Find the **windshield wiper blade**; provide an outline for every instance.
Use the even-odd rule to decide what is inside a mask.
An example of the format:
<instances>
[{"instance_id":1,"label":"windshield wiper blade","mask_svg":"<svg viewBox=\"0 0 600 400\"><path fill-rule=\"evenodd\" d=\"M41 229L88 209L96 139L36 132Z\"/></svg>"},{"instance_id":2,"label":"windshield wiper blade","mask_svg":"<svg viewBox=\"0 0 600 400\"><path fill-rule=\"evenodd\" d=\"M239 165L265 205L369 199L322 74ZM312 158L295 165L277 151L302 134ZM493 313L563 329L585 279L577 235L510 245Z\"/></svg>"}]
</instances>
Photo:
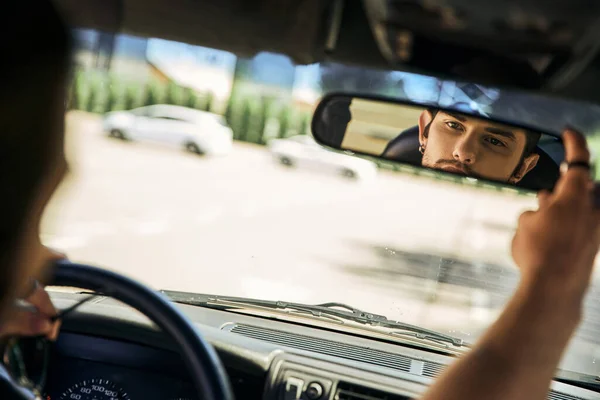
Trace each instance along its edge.
<instances>
[{"instance_id":1,"label":"windshield wiper blade","mask_svg":"<svg viewBox=\"0 0 600 400\"><path fill-rule=\"evenodd\" d=\"M189 293L174 291L160 290L174 302L191 305L223 309L231 309L242 308L250 306L284 311L285 310L309 314L311 316L337 320L341 322L350 321L371 326L387 328L395 330L387 333L394 336L411 336L419 339L430 340L459 347L469 347L462 339L413 325L391 320L384 316L372 313L341 303L331 302L313 305L281 301L262 300L236 297L204 294Z\"/></svg>"}]
</instances>

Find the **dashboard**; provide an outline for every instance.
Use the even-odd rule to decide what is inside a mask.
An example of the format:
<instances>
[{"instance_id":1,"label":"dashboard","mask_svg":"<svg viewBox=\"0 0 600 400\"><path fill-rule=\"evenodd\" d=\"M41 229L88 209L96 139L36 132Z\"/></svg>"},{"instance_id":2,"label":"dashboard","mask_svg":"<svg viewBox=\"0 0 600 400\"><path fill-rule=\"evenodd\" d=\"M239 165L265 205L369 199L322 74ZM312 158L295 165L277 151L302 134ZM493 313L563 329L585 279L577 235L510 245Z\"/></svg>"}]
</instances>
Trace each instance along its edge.
<instances>
[{"instance_id":1,"label":"dashboard","mask_svg":"<svg viewBox=\"0 0 600 400\"><path fill-rule=\"evenodd\" d=\"M182 305L177 305L215 348L229 376L237 400L410 400L419 398L439 373L455 359L439 351L427 351L412 345L402 346L395 343L363 336L346 334L324 326L319 328L296 322L284 322L270 318ZM96 302L86 304L64 320L59 339L51 349L46 389L46 400L66 399L79 400L143 399L148 400L200 400L195 394L182 359L174 350L172 343L143 316L136 311L111 299L100 298ZM600 393L554 381L548 398L552 400L600 400ZM82 295L56 292L50 295L59 309L74 304Z\"/></svg>"},{"instance_id":2,"label":"dashboard","mask_svg":"<svg viewBox=\"0 0 600 400\"><path fill-rule=\"evenodd\" d=\"M51 349L45 399L67 399L80 400L95 399L100 400L125 399L195 400L194 391L186 375L186 370L176 353L136 344L65 332Z\"/></svg>"}]
</instances>

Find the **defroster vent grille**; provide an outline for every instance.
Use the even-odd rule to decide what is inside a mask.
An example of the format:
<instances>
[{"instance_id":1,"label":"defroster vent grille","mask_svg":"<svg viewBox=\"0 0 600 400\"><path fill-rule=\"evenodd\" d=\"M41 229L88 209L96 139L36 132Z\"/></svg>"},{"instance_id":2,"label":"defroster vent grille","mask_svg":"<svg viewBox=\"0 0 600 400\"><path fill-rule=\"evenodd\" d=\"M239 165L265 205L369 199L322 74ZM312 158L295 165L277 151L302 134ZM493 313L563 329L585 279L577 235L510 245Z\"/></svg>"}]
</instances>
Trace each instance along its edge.
<instances>
[{"instance_id":1,"label":"defroster vent grille","mask_svg":"<svg viewBox=\"0 0 600 400\"><path fill-rule=\"evenodd\" d=\"M231 330L231 332L256 339L262 340L288 347L346 359L361 362L382 366L406 372L410 372L411 368L411 358L375 349L343 343L336 341L312 337L294 333L286 332L248 325L235 325Z\"/></svg>"},{"instance_id":2,"label":"defroster vent grille","mask_svg":"<svg viewBox=\"0 0 600 400\"><path fill-rule=\"evenodd\" d=\"M288 347L312 352L385 367L422 376L434 378L439 375L446 366L439 363L418 360L408 357L375 349L319 338L299 334L243 324L234 324L230 331L244 336ZM366 394L348 392L344 388L336 399L343 400L376 400L383 399L387 400L404 399L404 397L382 393L385 397L379 397ZM586 400L580 397L554 391L550 391L548 400ZM361 387L356 386L356 391ZM372 389L363 388L367 391Z\"/></svg>"}]
</instances>

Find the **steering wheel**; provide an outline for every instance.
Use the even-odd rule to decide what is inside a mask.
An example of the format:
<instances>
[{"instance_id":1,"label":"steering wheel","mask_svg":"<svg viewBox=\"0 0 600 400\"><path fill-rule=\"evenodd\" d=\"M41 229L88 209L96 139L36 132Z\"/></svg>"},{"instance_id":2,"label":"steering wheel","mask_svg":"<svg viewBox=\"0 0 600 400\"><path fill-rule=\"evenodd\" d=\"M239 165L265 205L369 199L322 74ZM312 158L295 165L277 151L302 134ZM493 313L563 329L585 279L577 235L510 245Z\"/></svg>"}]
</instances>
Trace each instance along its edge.
<instances>
[{"instance_id":1,"label":"steering wheel","mask_svg":"<svg viewBox=\"0 0 600 400\"><path fill-rule=\"evenodd\" d=\"M173 339L190 373L193 383L200 398L204 400L234 400L229 380L224 368L212 346L202 338L189 320L163 295L127 277L110 271L95 267L62 260L57 262L52 285L67 287L75 287L95 291L118 300L132 307L146 316Z\"/></svg>"}]
</instances>

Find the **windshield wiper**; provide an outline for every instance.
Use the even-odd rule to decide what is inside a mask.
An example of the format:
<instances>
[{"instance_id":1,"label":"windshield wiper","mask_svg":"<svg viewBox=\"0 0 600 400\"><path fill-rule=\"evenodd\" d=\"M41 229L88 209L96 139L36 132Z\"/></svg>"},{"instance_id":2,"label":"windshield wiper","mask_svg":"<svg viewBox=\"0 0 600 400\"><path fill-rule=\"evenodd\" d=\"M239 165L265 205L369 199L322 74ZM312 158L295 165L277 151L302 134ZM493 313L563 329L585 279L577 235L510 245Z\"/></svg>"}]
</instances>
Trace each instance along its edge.
<instances>
[{"instance_id":1,"label":"windshield wiper","mask_svg":"<svg viewBox=\"0 0 600 400\"><path fill-rule=\"evenodd\" d=\"M289 302L252 299L236 297L181 292L175 291L161 290L161 292L177 303L225 310L229 309L258 308L264 308L273 310L288 311L310 315L314 317L329 319L339 322L350 321L371 326L388 328L396 331L385 332L394 336L409 336L421 339L434 341L444 345L449 344L458 347L468 347L468 344L461 339L409 324L391 320L384 316L364 311L342 303L331 302L313 305Z\"/></svg>"}]
</instances>

